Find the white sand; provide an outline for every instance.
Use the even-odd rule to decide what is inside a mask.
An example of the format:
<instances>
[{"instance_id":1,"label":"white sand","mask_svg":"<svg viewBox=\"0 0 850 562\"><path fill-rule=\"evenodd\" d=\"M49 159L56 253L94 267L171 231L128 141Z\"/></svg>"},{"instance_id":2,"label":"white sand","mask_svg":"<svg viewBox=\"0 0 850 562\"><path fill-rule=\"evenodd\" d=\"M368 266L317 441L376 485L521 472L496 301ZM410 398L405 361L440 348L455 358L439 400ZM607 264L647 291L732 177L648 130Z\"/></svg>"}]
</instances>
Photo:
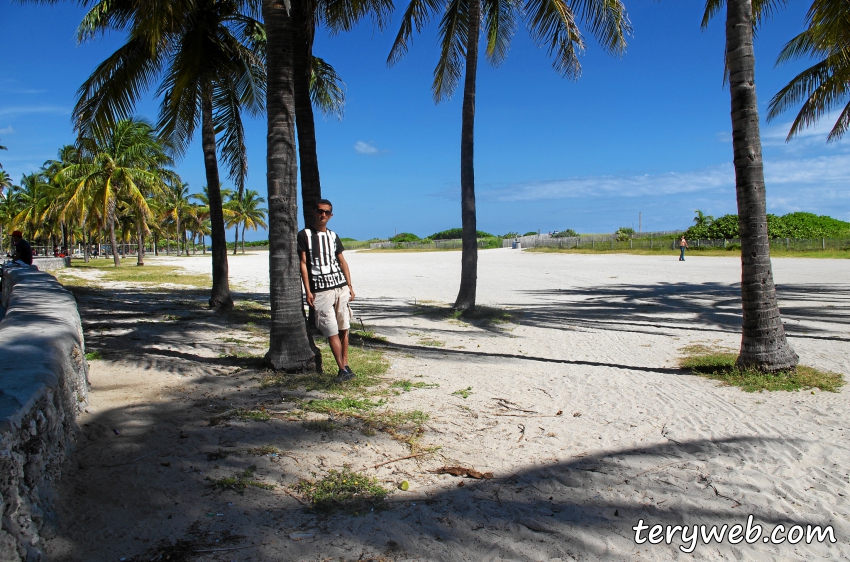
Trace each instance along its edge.
<instances>
[{"instance_id":1,"label":"white sand","mask_svg":"<svg viewBox=\"0 0 850 562\"><path fill-rule=\"evenodd\" d=\"M356 287L355 313L367 328L406 348L392 353L391 377L439 384L438 388L414 390L392 399L393 408L426 410L432 416L423 444L442 446L443 459L401 461L370 472L387 481L409 479L412 491L394 495L394 499L412 498L389 511L358 517L303 522L302 526L268 530L263 547L222 555L221 560L261 560L355 558L362 553L383 553L390 559L449 560L638 560L699 559L782 560L803 558L850 559L850 426L850 390L749 394L676 369L682 346L697 344L737 349L740 339L739 260L735 258L656 256L539 254L507 249L480 252L477 303L517 311L517 324L475 326L418 314L414 304L452 303L459 284L460 252L408 253L346 252ZM850 286L847 260L775 259L774 272L789 337L803 364L850 374ZM768 530L778 523L833 525L837 544L700 544L693 556L678 552L679 537L670 545L634 544L632 527L642 518L649 524L745 524L749 513ZM268 293L267 253L229 256L231 282L237 291ZM426 472L449 462L495 472L496 479L457 487L458 478ZM192 272L209 271L209 258L152 258L150 263L179 263ZM323 468L365 464L353 448L349 457L327 450ZM284 537L295 529L315 534L314 538L292 542ZM467 399L451 392L472 387Z\"/></svg>"}]
</instances>

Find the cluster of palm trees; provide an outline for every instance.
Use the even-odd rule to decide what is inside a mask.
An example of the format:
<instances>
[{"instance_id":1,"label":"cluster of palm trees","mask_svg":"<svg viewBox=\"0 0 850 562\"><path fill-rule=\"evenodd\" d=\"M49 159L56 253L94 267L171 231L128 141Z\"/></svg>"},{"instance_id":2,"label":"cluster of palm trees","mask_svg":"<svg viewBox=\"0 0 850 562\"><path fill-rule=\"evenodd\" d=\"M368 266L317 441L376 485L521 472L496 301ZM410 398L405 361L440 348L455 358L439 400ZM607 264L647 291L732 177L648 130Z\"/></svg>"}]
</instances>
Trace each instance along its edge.
<instances>
[{"instance_id":1,"label":"cluster of palm trees","mask_svg":"<svg viewBox=\"0 0 850 562\"><path fill-rule=\"evenodd\" d=\"M190 194L188 185L169 167L173 163L164 144L147 121L126 118L90 137L81 137L77 145L61 147L55 160L46 161L40 170L24 176L19 185L14 184L4 171L0 171L0 184L3 194L0 204L0 235L13 229L23 230L32 243L66 251L82 246L84 258L88 262L91 249L108 242L116 267L130 245L137 246L137 265L143 265L146 246L157 252L163 245L169 254L173 239L177 253L189 254L189 241L195 253L199 241L202 253L206 251L205 237L211 233L208 189L204 187L202 193ZM255 190L234 191L222 188L221 193L229 200L222 206L226 227L234 229L237 242L241 228L243 240L245 230L265 227L266 209L260 206L264 201Z\"/></svg>"},{"instance_id":2,"label":"cluster of palm trees","mask_svg":"<svg viewBox=\"0 0 850 562\"><path fill-rule=\"evenodd\" d=\"M78 30L81 41L115 30L127 33L127 42L101 64L81 87L74 115L79 136L77 150L89 159L58 175L59 181L83 177L98 178L92 185L78 181L80 192L65 207L78 220L108 227L111 240L119 210L133 217L140 239L147 234L154 211L147 199L178 183L174 177L157 184L152 174L95 158L96 148L120 124L130 122L137 100L154 85L162 106L155 131L168 150L144 154L148 165L162 168L185 151L196 129L200 129L208 189L206 196L212 246L213 284L210 305L218 309L233 306L227 279L225 216L218 166L221 159L241 201L248 170L241 115L266 113L268 124L268 181L272 339L266 362L275 369L304 370L316 365L317 352L306 332L295 243L297 228L297 171L301 164L303 213L307 224L321 192L312 109L339 112L343 100L338 77L327 63L313 55L313 37L320 24L335 32L350 30L366 17L381 28L394 10L391 0L76 0L90 9ZM474 181L474 116L479 43L484 39L486 56L493 66L504 61L519 20L523 20L533 40L551 56L556 73L576 79L582 71L577 58L586 46L579 23L612 55L623 55L631 28L622 0L410 0L388 59L390 66L406 53L412 36L439 15L440 56L434 73L433 94L438 102L452 95L463 79L461 153L462 275L455 308L466 311L475 308L477 277L476 211ZM742 248L743 337L739 363L771 371L795 367L796 356L787 344L779 315L770 268L753 57L753 28L787 0L707 0L703 25L726 6L726 61L731 95L734 155ZM791 135L821 116L848 92L847 33L848 10L842 0L813 0L808 30L788 44L782 60L809 54L823 60L800 75L772 101L770 117L805 99ZM850 123L850 110L845 108L830 138L839 137ZM51 4L62 0L19 0Z\"/></svg>"}]
</instances>

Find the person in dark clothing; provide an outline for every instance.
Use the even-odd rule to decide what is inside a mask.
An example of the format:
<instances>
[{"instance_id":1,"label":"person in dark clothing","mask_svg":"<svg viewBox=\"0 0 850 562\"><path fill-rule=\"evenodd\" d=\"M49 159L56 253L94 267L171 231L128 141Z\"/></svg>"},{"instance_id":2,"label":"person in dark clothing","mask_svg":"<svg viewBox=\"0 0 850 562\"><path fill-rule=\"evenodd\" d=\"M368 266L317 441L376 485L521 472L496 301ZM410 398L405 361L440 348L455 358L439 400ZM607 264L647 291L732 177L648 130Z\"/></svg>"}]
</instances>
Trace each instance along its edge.
<instances>
[{"instance_id":1,"label":"person in dark clothing","mask_svg":"<svg viewBox=\"0 0 850 562\"><path fill-rule=\"evenodd\" d=\"M20 261L28 265L32 265L33 261L33 250L29 243L23 239L22 231L15 230L12 234L12 239L14 250L12 257L13 261Z\"/></svg>"}]
</instances>

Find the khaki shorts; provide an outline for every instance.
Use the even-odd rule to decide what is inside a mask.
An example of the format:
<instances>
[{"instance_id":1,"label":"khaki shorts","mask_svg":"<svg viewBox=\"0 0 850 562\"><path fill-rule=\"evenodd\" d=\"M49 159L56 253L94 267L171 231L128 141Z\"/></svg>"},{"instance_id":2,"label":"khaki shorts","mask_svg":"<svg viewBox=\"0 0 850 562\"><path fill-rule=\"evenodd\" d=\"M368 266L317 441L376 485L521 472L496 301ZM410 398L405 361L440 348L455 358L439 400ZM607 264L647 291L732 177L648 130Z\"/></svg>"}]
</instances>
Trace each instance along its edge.
<instances>
[{"instance_id":1,"label":"khaki shorts","mask_svg":"<svg viewBox=\"0 0 850 562\"><path fill-rule=\"evenodd\" d=\"M326 338L338 334L340 330L347 331L350 327L351 310L349 306L350 292L348 285L328 290L314 293L314 306L316 313L316 321L317 327Z\"/></svg>"}]
</instances>

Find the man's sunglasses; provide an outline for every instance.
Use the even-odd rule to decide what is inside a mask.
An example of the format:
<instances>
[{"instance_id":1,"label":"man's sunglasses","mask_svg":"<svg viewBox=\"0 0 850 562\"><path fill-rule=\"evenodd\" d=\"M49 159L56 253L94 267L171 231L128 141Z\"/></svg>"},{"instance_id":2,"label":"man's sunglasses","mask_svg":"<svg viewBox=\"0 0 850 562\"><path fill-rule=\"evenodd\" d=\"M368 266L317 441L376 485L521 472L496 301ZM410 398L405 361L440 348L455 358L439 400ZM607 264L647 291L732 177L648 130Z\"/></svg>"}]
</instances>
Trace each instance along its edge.
<instances>
[{"instance_id":1,"label":"man's sunglasses","mask_svg":"<svg viewBox=\"0 0 850 562\"><path fill-rule=\"evenodd\" d=\"M321 215L325 214L329 216L332 215L332 211L331 210L317 209L316 212L317 214Z\"/></svg>"}]
</instances>

